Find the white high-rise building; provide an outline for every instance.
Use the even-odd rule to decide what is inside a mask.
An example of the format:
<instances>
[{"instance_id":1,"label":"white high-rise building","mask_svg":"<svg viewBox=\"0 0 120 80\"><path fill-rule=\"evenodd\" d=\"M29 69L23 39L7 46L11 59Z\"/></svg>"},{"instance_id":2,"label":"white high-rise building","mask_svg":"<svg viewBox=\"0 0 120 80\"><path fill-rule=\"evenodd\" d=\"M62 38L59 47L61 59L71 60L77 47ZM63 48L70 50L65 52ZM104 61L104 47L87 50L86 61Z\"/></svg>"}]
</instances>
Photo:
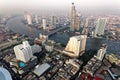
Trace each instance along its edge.
<instances>
[{"instance_id":1,"label":"white high-rise building","mask_svg":"<svg viewBox=\"0 0 120 80\"><path fill-rule=\"evenodd\" d=\"M65 54L71 57L78 57L80 53L81 52L85 50L86 42L86 40L87 36L85 35L81 35L79 36L75 36L71 37L64 51L62 52Z\"/></svg>"},{"instance_id":2,"label":"white high-rise building","mask_svg":"<svg viewBox=\"0 0 120 80\"><path fill-rule=\"evenodd\" d=\"M38 24L39 22L37 14L35 17L35 23Z\"/></svg>"},{"instance_id":3,"label":"white high-rise building","mask_svg":"<svg viewBox=\"0 0 120 80\"><path fill-rule=\"evenodd\" d=\"M26 19L28 24L31 25L32 23L32 16L30 14L26 14Z\"/></svg>"},{"instance_id":4,"label":"white high-rise building","mask_svg":"<svg viewBox=\"0 0 120 80\"><path fill-rule=\"evenodd\" d=\"M48 28L47 27L47 23L46 19L44 19L42 20L43 28L44 29Z\"/></svg>"},{"instance_id":5,"label":"white high-rise building","mask_svg":"<svg viewBox=\"0 0 120 80\"><path fill-rule=\"evenodd\" d=\"M104 56L106 52L107 47L105 46L106 47L102 47L98 50L97 55L96 57L100 60L103 60Z\"/></svg>"},{"instance_id":6,"label":"white high-rise building","mask_svg":"<svg viewBox=\"0 0 120 80\"><path fill-rule=\"evenodd\" d=\"M17 59L24 62L28 62L33 56L32 50L30 45L29 45L28 41L24 41L23 43L14 47L14 51Z\"/></svg>"},{"instance_id":7,"label":"white high-rise building","mask_svg":"<svg viewBox=\"0 0 120 80\"><path fill-rule=\"evenodd\" d=\"M95 30L95 36L100 35L104 35L104 32L107 20L106 18L99 18L97 21L96 27Z\"/></svg>"}]
</instances>

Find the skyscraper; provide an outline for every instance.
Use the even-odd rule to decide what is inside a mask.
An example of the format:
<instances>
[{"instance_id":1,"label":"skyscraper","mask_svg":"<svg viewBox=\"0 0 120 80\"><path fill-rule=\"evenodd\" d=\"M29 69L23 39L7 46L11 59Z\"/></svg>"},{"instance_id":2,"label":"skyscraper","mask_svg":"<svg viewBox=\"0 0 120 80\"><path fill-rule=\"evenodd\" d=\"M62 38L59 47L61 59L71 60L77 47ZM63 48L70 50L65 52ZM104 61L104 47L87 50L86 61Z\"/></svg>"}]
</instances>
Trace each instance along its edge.
<instances>
[{"instance_id":1,"label":"skyscraper","mask_svg":"<svg viewBox=\"0 0 120 80\"><path fill-rule=\"evenodd\" d=\"M32 16L31 15L27 13L26 16L27 23L30 25L32 24Z\"/></svg>"},{"instance_id":2,"label":"skyscraper","mask_svg":"<svg viewBox=\"0 0 120 80\"><path fill-rule=\"evenodd\" d=\"M75 26L75 30L78 30L76 31L80 30L80 24L81 26L80 22L81 24L80 19L81 14L79 13L76 17Z\"/></svg>"},{"instance_id":3,"label":"skyscraper","mask_svg":"<svg viewBox=\"0 0 120 80\"><path fill-rule=\"evenodd\" d=\"M104 35L104 32L107 20L106 18L99 18L97 21L97 22L94 35L96 36L99 35Z\"/></svg>"},{"instance_id":4,"label":"skyscraper","mask_svg":"<svg viewBox=\"0 0 120 80\"><path fill-rule=\"evenodd\" d=\"M89 23L89 18L86 18L84 26L84 28L87 28Z\"/></svg>"},{"instance_id":5,"label":"skyscraper","mask_svg":"<svg viewBox=\"0 0 120 80\"><path fill-rule=\"evenodd\" d=\"M35 19L35 23L38 24L39 23L38 19L38 16L36 14Z\"/></svg>"},{"instance_id":6,"label":"skyscraper","mask_svg":"<svg viewBox=\"0 0 120 80\"><path fill-rule=\"evenodd\" d=\"M71 57L78 57L80 52L84 51L85 49L86 44L86 40L87 36L85 35L78 35L80 36L76 36L70 37L70 39L64 51L62 52L65 54Z\"/></svg>"},{"instance_id":7,"label":"skyscraper","mask_svg":"<svg viewBox=\"0 0 120 80\"><path fill-rule=\"evenodd\" d=\"M60 25L61 21L59 16L57 19L57 24Z\"/></svg>"},{"instance_id":8,"label":"skyscraper","mask_svg":"<svg viewBox=\"0 0 120 80\"><path fill-rule=\"evenodd\" d=\"M56 16L51 16L51 24L55 29L56 27Z\"/></svg>"},{"instance_id":9,"label":"skyscraper","mask_svg":"<svg viewBox=\"0 0 120 80\"><path fill-rule=\"evenodd\" d=\"M17 59L24 62L28 62L33 56L32 50L30 45L29 45L28 41L24 41L23 43L14 47L14 51Z\"/></svg>"},{"instance_id":10,"label":"skyscraper","mask_svg":"<svg viewBox=\"0 0 120 80\"><path fill-rule=\"evenodd\" d=\"M88 32L88 30L89 18L86 18L85 22L83 27L82 34L87 34Z\"/></svg>"},{"instance_id":11,"label":"skyscraper","mask_svg":"<svg viewBox=\"0 0 120 80\"><path fill-rule=\"evenodd\" d=\"M76 12L75 8L74 3L72 3L71 14L71 22L70 27L70 31L74 31L75 29L75 24L76 16Z\"/></svg>"},{"instance_id":12,"label":"skyscraper","mask_svg":"<svg viewBox=\"0 0 120 80\"><path fill-rule=\"evenodd\" d=\"M42 21L43 29L45 30L47 28L47 24L46 19L43 19Z\"/></svg>"}]
</instances>

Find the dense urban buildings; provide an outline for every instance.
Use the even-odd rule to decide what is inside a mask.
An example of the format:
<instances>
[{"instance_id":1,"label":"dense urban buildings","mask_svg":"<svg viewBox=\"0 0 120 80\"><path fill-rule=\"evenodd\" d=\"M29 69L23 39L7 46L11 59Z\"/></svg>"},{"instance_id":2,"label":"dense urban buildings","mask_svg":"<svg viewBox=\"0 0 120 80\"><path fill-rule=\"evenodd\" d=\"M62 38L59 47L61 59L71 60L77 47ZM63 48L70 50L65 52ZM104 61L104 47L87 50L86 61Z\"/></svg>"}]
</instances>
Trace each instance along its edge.
<instances>
[{"instance_id":1,"label":"dense urban buildings","mask_svg":"<svg viewBox=\"0 0 120 80\"><path fill-rule=\"evenodd\" d=\"M92 0L89 1L85 2L85 5L88 5L88 8L84 7L82 8L82 1L75 1L74 0L75 4L67 1L69 0L61 1L66 5L58 5L50 0L47 2L44 0L45 4L40 5L39 0L36 5L32 6L36 1L31 2L30 7L28 0L26 5L29 9L24 8L27 12L23 15L18 11L19 14L15 14L11 15L10 12L6 14L0 15L0 80L120 80L120 23L120 15L117 14L118 9L113 8L119 5L116 5L112 8L104 4L101 6L97 5L97 3L93 3ZM92 5L95 8L90 9L92 3L96 5ZM100 3L106 0L100 0L98 4ZM72 3L72 7L68 6L67 4L71 4ZM19 5L15 4L17 6L12 9L14 10ZM36 6L37 11L33 11ZM93 14L94 10L98 14ZM57 3L61 4L60 2L56 0ZM109 13L104 13L110 10L111 9ZM105 6L107 6L109 9L107 10ZM0 3L1 6L5 4ZM25 5L20 6L19 9ZM117 10L116 14L113 12ZM50 4L51 6L45 6ZM94 1L99 1L99 0L93 0ZM39 10L41 10L40 12L39 14ZM57 11L54 10L57 9Z\"/></svg>"}]
</instances>

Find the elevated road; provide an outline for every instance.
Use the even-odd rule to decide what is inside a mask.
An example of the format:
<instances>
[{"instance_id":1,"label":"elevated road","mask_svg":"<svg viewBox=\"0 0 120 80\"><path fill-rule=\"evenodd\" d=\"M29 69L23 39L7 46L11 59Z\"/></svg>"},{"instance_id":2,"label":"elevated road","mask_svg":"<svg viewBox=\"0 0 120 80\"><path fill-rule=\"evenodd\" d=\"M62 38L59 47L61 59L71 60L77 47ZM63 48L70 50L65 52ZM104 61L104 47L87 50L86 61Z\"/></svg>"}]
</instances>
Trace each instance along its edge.
<instances>
[{"instance_id":1,"label":"elevated road","mask_svg":"<svg viewBox=\"0 0 120 80\"><path fill-rule=\"evenodd\" d=\"M69 26L69 24L65 25L63 25L63 26L59 28L54 30L47 33L43 33L43 34L48 36L49 37L55 34L60 31L68 28Z\"/></svg>"}]
</instances>

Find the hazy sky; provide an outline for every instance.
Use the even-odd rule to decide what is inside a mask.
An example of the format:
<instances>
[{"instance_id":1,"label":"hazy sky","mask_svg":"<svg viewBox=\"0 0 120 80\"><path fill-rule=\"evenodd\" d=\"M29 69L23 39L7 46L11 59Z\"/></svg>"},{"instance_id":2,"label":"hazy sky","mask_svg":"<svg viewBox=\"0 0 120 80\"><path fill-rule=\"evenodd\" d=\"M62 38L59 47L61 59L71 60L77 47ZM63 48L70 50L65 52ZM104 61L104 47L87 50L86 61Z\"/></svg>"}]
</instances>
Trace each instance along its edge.
<instances>
[{"instance_id":1,"label":"hazy sky","mask_svg":"<svg viewBox=\"0 0 120 80\"><path fill-rule=\"evenodd\" d=\"M77 11L83 13L95 13L110 14L108 13L113 14L120 14L120 0L0 0L0 14L5 13L20 13L18 12L23 13L25 11L34 11L35 13L38 12L54 12L52 13L57 12L70 12L71 7L71 3L74 2L76 7Z\"/></svg>"}]
</instances>

